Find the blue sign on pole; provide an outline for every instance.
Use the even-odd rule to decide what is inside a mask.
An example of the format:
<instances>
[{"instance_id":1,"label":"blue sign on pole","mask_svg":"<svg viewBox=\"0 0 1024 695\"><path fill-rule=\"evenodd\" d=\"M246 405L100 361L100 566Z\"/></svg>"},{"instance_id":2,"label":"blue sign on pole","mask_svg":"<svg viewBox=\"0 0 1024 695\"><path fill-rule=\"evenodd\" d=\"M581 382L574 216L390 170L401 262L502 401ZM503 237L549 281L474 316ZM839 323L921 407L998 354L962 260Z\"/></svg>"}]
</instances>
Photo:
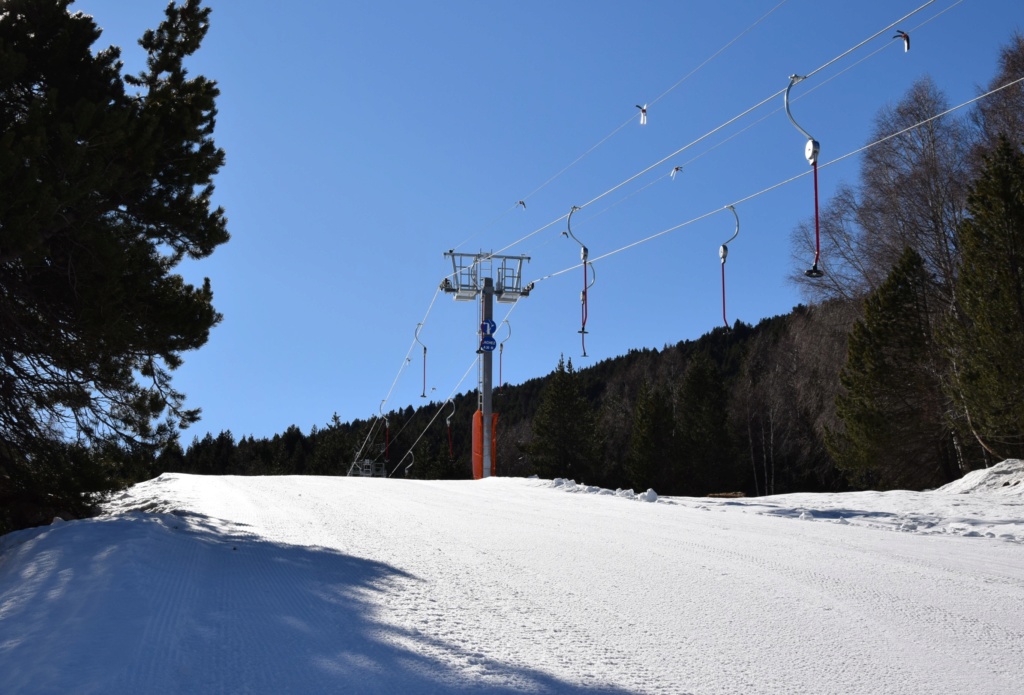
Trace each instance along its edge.
<instances>
[{"instance_id":1,"label":"blue sign on pole","mask_svg":"<svg viewBox=\"0 0 1024 695\"><path fill-rule=\"evenodd\" d=\"M481 324L480 331L484 336L488 336L492 335L496 332L497 326L495 322L490 319L485 319Z\"/></svg>"},{"instance_id":2,"label":"blue sign on pole","mask_svg":"<svg viewBox=\"0 0 1024 695\"><path fill-rule=\"evenodd\" d=\"M492 336L488 335L482 338L480 346L481 350L488 352L492 352L497 346L497 342Z\"/></svg>"}]
</instances>

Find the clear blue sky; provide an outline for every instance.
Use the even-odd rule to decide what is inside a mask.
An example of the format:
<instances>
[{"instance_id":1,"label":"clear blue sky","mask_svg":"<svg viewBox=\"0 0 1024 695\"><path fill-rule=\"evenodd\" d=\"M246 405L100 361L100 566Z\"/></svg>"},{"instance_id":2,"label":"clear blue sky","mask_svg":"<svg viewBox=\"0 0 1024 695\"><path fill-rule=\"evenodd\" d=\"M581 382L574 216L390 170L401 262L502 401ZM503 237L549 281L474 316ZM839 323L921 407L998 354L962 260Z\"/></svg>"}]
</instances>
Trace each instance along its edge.
<instances>
[{"instance_id":1,"label":"clear blue sky","mask_svg":"<svg viewBox=\"0 0 1024 695\"><path fill-rule=\"evenodd\" d=\"M722 323L719 245L732 235L736 223L724 206L807 171L803 136L786 120L781 96L612 192L607 192L787 86L790 74L809 74L921 6L925 0L691 2L687 0L524 2L328 0L293 2L206 0L213 9L209 35L188 66L220 84L216 141L228 158L216 181L215 202L226 209L232 239L208 259L181 268L194 283L209 275L223 320L202 350L188 354L174 381L204 418L182 437L185 444L208 431L269 437L293 424L306 431L338 414L343 421L374 416L387 396L386 410L424 403L422 351L412 337L426 315L420 338L428 348L426 391L436 401L476 388L477 306L434 294L451 267L442 253L502 250L530 256L525 280L539 279L579 264L579 246L561 235L571 206L589 204L573 216L573 230L596 258L709 213L718 213L596 262L597 281L590 293L586 359L580 355L580 268L544 280L508 317L513 332L504 349L503 378L513 384L550 373L562 353L580 368L640 347L658 347L698 337ZM792 114L821 144L822 164L867 144L878 110L899 100L917 79L930 74L953 106L972 98L995 75L998 50L1024 22L1020 0L938 0L897 25L913 35L909 54L889 31L793 88ZM813 216L813 183L809 175L737 206L742 232L729 248L727 317L750 323L788 311L802 299L785 278L795 268L788 236L799 221ZM79 0L71 8L92 15L104 31L98 46L121 45L127 72L139 72L144 58L136 40L163 18L164 0ZM853 157L819 170L822 205L841 181L856 184L859 160ZM647 124L641 127L635 105L649 103ZM504 318L509 306L496 305L496 320Z\"/></svg>"}]
</instances>

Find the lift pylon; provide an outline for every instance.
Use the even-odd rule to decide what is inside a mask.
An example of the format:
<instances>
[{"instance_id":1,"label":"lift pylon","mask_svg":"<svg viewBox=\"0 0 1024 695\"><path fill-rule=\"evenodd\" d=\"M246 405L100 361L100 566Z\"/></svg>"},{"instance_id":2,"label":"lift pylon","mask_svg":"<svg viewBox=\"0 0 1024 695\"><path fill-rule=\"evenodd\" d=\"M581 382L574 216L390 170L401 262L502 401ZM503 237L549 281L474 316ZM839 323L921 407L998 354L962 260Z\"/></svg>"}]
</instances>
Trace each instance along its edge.
<instances>
[{"instance_id":1,"label":"lift pylon","mask_svg":"<svg viewBox=\"0 0 1024 695\"><path fill-rule=\"evenodd\" d=\"M522 281L522 264L531 260L526 256L500 256L488 253L466 254L450 250L443 255L451 260L453 272L441 282L441 289L458 301L471 301L479 299L478 345L476 351L480 355L478 374L478 410L474 417L474 441L478 440L476 434L479 427L480 449L474 446L473 463L474 478L490 477L494 472L495 415L492 406L492 384L493 350L498 346L494 334L498 328L493 319L493 300L503 303L513 303L529 295L533 288L533 283L523 286Z\"/></svg>"}]
</instances>

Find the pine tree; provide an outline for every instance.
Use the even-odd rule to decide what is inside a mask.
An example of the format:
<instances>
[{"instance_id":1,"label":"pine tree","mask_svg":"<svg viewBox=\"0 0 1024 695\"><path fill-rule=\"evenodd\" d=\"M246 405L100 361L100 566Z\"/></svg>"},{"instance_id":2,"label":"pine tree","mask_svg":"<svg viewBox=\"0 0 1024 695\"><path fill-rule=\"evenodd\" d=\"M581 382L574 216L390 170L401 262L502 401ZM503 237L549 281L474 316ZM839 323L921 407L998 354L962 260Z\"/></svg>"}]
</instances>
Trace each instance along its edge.
<instances>
[{"instance_id":1,"label":"pine tree","mask_svg":"<svg viewBox=\"0 0 1024 695\"><path fill-rule=\"evenodd\" d=\"M735 487L738 476L739 460L733 454L729 435L728 396L721 376L713 362L703 354L697 353L690 361L680 386L677 411L677 439L679 462L672 478L666 488L665 494L703 495L714 492L727 492L726 487Z\"/></svg>"},{"instance_id":2,"label":"pine tree","mask_svg":"<svg viewBox=\"0 0 1024 695\"><path fill-rule=\"evenodd\" d=\"M596 420L593 409L582 393L577 372L573 368L571 358L567 364L563 356L559 360L556 370L550 375L549 380L542 393L540 402L532 424L533 438L529 448L530 462L537 474L545 478L568 477L581 482L590 479L594 473L598 449L597 444Z\"/></svg>"},{"instance_id":3,"label":"pine tree","mask_svg":"<svg viewBox=\"0 0 1024 695\"><path fill-rule=\"evenodd\" d=\"M843 425L842 430L830 432L827 441L838 468L855 484L887 489L899 487L918 489L947 482L956 473L944 416L946 408L928 304L934 290L920 254L907 247L886 281L866 299L864 318L855 324L849 339L847 361L840 374L842 389L837 399L837 414Z\"/></svg>"},{"instance_id":4,"label":"pine tree","mask_svg":"<svg viewBox=\"0 0 1024 695\"><path fill-rule=\"evenodd\" d=\"M674 429L672 403L664 389L653 387L647 379L641 383L634 409L626 471L630 485L635 489L643 490L649 487L665 493L665 483L672 479L673 465L676 461L674 442Z\"/></svg>"},{"instance_id":5,"label":"pine tree","mask_svg":"<svg viewBox=\"0 0 1024 695\"><path fill-rule=\"evenodd\" d=\"M956 313L947 323L943 339L953 365L950 392L963 416L959 424L996 458L1024 457L1024 272L1024 153L1002 136L993 153L986 158L984 170L972 189L968 204L969 218L960 226L958 239L961 255L956 293Z\"/></svg>"},{"instance_id":6,"label":"pine tree","mask_svg":"<svg viewBox=\"0 0 1024 695\"><path fill-rule=\"evenodd\" d=\"M202 346L220 317L214 309L209 281L195 288L172 271L183 258L203 259L228 238L223 210L211 208L212 180L225 159L212 140L218 91L213 81L187 75L182 62L197 50L207 30L209 11L193 0L167 7L165 21L139 41L148 54L147 70L137 76L120 76L119 48L90 51L101 33L90 16L69 13L70 0L0 0L0 223L0 497L32 498L51 506L57 480L78 477L73 468L92 467L97 477L59 502L80 509L82 494L113 485L118 449L130 458L163 447L199 415L172 386L170 372L182 363L181 353Z\"/></svg>"}]
</instances>

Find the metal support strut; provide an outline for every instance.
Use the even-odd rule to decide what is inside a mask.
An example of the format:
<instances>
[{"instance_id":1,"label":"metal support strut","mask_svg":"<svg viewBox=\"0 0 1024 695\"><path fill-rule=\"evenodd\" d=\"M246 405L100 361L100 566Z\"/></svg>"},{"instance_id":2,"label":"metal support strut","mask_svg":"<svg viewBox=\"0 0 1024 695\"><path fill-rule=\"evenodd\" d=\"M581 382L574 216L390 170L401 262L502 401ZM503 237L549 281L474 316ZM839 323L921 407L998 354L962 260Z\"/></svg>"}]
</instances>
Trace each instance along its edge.
<instances>
[{"instance_id":1,"label":"metal support strut","mask_svg":"<svg viewBox=\"0 0 1024 695\"><path fill-rule=\"evenodd\" d=\"M582 208L573 205L567 219L567 231L563 232L563 236L570 237L580 245L583 270L583 289L581 293L581 329L577 332L581 333L582 356L587 357L585 344L586 326L588 315L588 292L596 281L596 272L588 259L589 250L573 233L571 229L571 218L574 213ZM593 278L588 280L588 265Z\"/></svg>"},{"instance_id":2,"label":"metal support strut","mask_svg":"<svg viewBox=\"0 0 1024 695\"><path fill-rule=\"evenodd\" d=\"M726 296L725 273L725 266L728 253L728 244L732 242L738 235L740 226L738 215L733 205L729 205L725 207L732 211L736 219L736 226L734 234L725 242L720 247L719 251L721 262L722 288L722 314L725 327L730 328L726 317Z\"/></svg>"},{"instance_id":3,"label":"metal support strut","mask_svg":"<svg viewBox=\"0 0 1024 695\"><path fill-rule=\"evenodd\" d=\"M818 204L818 157L820 150L820 144L805 130L797 123L790 112L789 103L789 97L790 91L795 84L806 78L798 75L791 75L789 84L784 95L784 104L787 115L792 123L807 139L805 150L805 157L813 168L815 213L815 255L813 264L805 273L809 278L820 278L825 274L819 267L820 253L820 234Z\"/></svg>"}]
</instances>

